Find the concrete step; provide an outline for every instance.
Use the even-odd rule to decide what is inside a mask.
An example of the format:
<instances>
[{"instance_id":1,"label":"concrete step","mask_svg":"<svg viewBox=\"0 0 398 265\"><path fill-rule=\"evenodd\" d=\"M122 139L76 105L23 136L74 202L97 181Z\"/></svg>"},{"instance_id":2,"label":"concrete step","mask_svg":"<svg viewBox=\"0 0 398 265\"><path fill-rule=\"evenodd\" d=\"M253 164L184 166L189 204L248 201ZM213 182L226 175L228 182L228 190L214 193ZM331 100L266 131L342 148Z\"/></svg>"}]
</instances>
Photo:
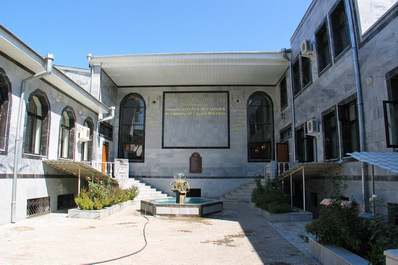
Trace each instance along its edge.
<instances>
[{"instance_id":1,"label":"concrete step","mask_svg":"<svg viewBox=\"0 0 398 265\"><path fill-rule=\"evenodd\" d=\"M253 181L249 183L247 183L236 189L227 193L220 197L219 198L220 200L229 201L250 202L251 200L251 196L252 190L256 187L256 183Z\"/></svg>"}]
</instances>

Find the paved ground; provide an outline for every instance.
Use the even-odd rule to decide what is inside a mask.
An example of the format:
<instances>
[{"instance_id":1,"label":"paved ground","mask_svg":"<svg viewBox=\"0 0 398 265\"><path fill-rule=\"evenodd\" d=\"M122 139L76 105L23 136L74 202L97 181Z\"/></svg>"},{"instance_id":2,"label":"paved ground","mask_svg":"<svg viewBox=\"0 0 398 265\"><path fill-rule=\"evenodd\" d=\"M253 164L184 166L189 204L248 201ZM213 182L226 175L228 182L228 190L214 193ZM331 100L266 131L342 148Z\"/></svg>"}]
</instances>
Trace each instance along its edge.
<instances>
[{"instance_id":1,"label":"paved ground","mask_svg":"<svg viewBox=\"0 0 398 265\"><path fill-rule=\"evenodd\" d=\"M137 205L130 206L115 214L100 220L74 219L68 219L66 214L50 214L6 225L0 226L0 264L273 264L277 265L294 264L317 264L308 254L308 245L301 235L304 235L304 223L290 224L269 224L245 203L224 203L224 213L215 214L207 218L180 218L158 217L148 216L147 220L139 211Z\"/></svg>"}]
</instances>

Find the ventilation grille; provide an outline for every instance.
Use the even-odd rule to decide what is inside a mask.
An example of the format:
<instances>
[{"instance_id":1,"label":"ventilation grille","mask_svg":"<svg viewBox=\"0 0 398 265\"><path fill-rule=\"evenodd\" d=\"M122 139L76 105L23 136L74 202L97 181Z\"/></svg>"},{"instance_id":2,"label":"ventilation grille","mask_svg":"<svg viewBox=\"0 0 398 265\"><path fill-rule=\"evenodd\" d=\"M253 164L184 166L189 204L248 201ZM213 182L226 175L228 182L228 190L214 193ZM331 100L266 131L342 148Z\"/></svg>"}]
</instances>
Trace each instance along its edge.
<instances>
[{"instance_id":1,"label":"ventilation grille","mask_svg":"<svg viewBox=\"0 0 398 265\"><path fill-rule=\"evenodd\" d=\"M32 217L48 213L50 213L50 197L41 197L43 198L39 198L29 199L27 201L27 217Z\"/></svg>"}]
</instances>

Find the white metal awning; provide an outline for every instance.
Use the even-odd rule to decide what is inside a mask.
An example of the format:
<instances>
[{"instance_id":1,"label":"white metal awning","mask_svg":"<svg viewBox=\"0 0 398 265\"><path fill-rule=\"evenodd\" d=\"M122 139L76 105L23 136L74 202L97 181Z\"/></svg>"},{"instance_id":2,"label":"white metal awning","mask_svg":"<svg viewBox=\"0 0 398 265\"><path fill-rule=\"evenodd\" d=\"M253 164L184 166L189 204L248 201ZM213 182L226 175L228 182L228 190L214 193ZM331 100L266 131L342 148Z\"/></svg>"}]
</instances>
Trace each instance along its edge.
<instances>
[{"instance_id":1,"label":"white metal awning","mask_svg":"<svg viewBox=\"0 0 398 265\"><path fill-rule=\"evenodd\" d=\"M72 161L54 160L43 160L43 163L51 167L61 171L66 172L78 178L78 191L80 194L80 179L83 177L89 177L92 179L98 178L100 180L105 181L109 181L113 184L117 184L117 181L111 178L107 175L96 169L92 167L88 164L83 162Z\"/></svg>"},{"instance_id":2,"label":"white metal awning","mask_svg":"<svg viewBox=\"0 0 398 265\"><path fill-rule=\"evenodd\" d=\"M353 153L349 153L350 156L362 162L365 162L378 167L389 170L390 171L396 173L398 173L398 153L396 152L388 152L390 153L384 152L355 152Z\"/></svg>"},{"instance_id":3,"label":"white metal awning","mask_svg":"<svg viewBox=\"0 0 398 265\"><path fill-rule=\"evenodd\" d=\"M121 87L136 86L168 86L223 85L246 85L275 86L288 68L288 62L283 56L282 52L217 52L213 53L193 53L159 54L118 55L112 56L93 56L89 59L90 65L99 65L117 85Z\"/></svg>"}]
</instances>

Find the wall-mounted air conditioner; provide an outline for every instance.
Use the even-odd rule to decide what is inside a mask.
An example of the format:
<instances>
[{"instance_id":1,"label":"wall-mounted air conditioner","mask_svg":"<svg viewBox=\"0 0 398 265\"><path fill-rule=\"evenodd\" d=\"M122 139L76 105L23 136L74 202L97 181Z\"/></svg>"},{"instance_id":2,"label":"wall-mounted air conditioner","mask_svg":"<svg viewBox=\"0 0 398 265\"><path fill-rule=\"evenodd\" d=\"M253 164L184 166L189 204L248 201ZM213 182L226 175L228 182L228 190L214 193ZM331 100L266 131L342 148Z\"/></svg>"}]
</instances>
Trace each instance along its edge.
<instances>
[{"instance_id":1,"label":"wall-mounted air conditioner","mask_svg":"<svg viewBox=\"0 0 398 265\"><path fill-rule=\"evenodd\" d=\"M318 129L318 125L316 119L314 118L309 120L306 123L306 134L309 135L318 135L319 131Z\"/></svg>"},{"instance_id":2,"label":"wall-mounted air conditioner","mask_svg":"<svg viewBox=\"0 0 398 265\"><path fill-rule=\"evenodd\" d=\"M312 45L311 44L311 40L307 39L305 40L301 43L301 55L305 57L312 57L313 53Z\"/></svg>"},{"instance_id":3,"label":"wall-mounted air conditioner","mask_svg":"<svg viewBox=\"0 0 398 265\"><path fill-rule=\"evenodd\" d=\"M76 130L77 128L77 134L78 140L79 142L83 142L90 141L90 128L88 127L83 126L78 124Z\"/></svg>"}]
</instances>

